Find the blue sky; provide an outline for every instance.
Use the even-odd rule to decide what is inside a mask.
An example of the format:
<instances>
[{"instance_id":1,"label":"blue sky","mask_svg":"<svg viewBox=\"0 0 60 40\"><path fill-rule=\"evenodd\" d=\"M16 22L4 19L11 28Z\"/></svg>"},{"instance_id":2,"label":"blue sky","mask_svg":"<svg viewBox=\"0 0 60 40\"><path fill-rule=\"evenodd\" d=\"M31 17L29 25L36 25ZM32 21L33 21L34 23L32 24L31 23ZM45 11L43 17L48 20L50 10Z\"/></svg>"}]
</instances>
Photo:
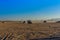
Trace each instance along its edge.
<instances>
[{"instance_id":1,"label":"blue sky","mask_svg":"<svg viewBox=\"0 0 60 40\"><path fill-rule=\"evenodd\" d=\"M34 20L47 19L56 18L60 18L60 0L0 0L0 20L28 20L29 19Z\"/></svg>"}]
</instances>

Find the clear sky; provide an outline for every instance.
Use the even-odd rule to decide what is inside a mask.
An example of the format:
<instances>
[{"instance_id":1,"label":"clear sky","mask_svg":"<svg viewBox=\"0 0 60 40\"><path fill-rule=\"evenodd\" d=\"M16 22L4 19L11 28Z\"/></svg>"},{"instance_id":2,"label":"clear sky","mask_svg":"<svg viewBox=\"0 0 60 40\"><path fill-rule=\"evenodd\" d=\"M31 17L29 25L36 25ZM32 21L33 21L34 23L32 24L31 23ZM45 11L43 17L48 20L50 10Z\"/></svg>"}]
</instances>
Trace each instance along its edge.
<instances>
[{"instance_id":1,"label":"clear sky","mask_svg":"<svg viewBox=\"0 0 60 40\"><path fill-rule=\"evenodd\" d=\"M26 20L30 19L35 20L45 19L56 18L60 18L60 0L0 0L0 20Z\"/></svg>"}]
</instances>

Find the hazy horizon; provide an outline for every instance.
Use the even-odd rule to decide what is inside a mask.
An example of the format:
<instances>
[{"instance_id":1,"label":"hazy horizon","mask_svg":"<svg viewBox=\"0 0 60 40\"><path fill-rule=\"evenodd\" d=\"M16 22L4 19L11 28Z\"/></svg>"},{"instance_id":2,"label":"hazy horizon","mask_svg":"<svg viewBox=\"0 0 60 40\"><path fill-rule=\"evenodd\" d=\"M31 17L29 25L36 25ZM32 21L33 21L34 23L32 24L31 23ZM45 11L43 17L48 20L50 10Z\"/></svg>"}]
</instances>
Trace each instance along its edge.
<instances>
[{"instance_id":1,"label":"hazy horizon","mask_svg":"<svg viewBox=\"0 0 60 40\"><path fill-rule=\"evenodd\" d=\"M60 0L0 0L0 20L43 20L56 18L60 18Z\"/></svg>"}]
</instances>

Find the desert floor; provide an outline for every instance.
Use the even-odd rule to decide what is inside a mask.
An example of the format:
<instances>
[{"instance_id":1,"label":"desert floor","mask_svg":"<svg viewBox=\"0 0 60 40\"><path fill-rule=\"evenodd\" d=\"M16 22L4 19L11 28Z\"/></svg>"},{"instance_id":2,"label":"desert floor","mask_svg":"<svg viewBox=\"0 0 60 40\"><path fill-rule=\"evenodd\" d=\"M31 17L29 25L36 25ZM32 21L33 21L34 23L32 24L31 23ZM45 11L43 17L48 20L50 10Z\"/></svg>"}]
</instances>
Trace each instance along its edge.
<instances>
[{"instance_id":1,"label":"desert floor","mask_svg":"<svg viewBox=\"0 0 60 40\"><path fill-rule=\"evenodd\" d=\"M37 38L45 38L54 36L55 38L55 36L59 37L60 35L59 36L60 32L60 23L36 23L30 24L16 23L10 23L6 22L8 23L0 23L0 40L27 40Z\"/></svg>"}]
</instances>

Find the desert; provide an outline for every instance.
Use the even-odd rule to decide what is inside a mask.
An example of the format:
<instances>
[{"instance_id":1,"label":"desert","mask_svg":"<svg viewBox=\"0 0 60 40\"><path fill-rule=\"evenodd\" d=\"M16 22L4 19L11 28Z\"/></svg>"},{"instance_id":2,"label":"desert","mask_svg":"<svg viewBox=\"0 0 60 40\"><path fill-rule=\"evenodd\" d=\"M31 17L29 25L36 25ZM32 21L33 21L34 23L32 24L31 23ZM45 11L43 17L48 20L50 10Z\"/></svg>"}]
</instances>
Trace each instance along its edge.
<instances>
[{"instance_id":1,"label":"desert","mask_svg":"<svg viewBox=\"0 0 60 40\"><path fill-rule=\"evenodd\" d=\"M42 38L55 37L60 37L60 23L53 22L51 23L34 23L30 24L26 23L22 23L14 21L15 22L0 22L0 40L28 40L38 38Z\"/></svg>"}]
</instances>

